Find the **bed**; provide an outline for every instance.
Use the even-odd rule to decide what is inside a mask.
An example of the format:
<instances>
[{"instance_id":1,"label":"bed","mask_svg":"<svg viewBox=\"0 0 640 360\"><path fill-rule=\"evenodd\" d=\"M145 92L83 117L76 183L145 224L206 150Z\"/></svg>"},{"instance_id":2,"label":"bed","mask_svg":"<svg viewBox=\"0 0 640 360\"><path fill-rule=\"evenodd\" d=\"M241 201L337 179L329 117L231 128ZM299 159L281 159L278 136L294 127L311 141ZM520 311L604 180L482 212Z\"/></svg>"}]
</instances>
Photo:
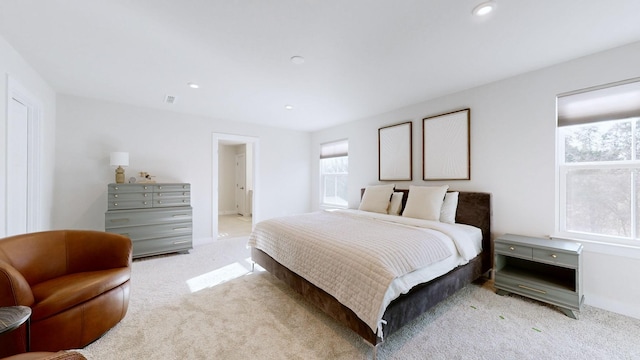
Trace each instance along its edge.
<instances>
[{"instance_id":1,"label":"bed","mask_svg":"<svg viewBox=\"0 0 640 360\"><path fill-rule=\"evenodd\" d=\"M468 260L465 265L460 265L433 279L412 285L407 293L402 293L384 305L381 322L374 326L368 321L363 320L362 314L358 314L329 293L281 263L273 258L280 256L267 246L262 246L255 242L257 236L265 231L264 224L273 220L269 220L257 224L250 238L252 260L300 294L308 301L340 323L354 331L366 341L375 346L383 342L385 338L435 305L453 294L458 290L489 272L492 267L492 245L490 237L491 210L489 193L475 192L455 192L457 196L457 206L454 210L455 224L465 224L477 228L480 236L481 251ZM407 205L409 190L394 189L395 194L401 193L400 214L404 211ZM301 237L305 231L299 231L281 237L286 238ZM364 188L361 193L366 196ZM455 193L450 190L447 194ZM411 190L416 191L412 185Z\"/></svg>"}]
</instances>

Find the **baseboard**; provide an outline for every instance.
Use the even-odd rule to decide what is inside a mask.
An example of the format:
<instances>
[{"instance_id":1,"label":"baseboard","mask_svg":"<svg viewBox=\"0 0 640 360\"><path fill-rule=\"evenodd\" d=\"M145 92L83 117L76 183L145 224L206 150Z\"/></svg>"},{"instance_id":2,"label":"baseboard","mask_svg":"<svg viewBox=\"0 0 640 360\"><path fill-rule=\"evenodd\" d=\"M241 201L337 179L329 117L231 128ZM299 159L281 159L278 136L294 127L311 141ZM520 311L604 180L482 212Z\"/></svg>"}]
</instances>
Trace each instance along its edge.
<instances>
[{"instance_id":1,"label":"baseboard","mask_svg":"<svg viewBox=\"0 0 640 360\"><path fill-rule=\"evenodd\" d=\"M620 314L638 319L640 319L640 307L636 304L631 304L625 303L608 298L601 297L594 295L585 295L585 304L591 306L595 307Z\"/></svg>"}]
</instances>

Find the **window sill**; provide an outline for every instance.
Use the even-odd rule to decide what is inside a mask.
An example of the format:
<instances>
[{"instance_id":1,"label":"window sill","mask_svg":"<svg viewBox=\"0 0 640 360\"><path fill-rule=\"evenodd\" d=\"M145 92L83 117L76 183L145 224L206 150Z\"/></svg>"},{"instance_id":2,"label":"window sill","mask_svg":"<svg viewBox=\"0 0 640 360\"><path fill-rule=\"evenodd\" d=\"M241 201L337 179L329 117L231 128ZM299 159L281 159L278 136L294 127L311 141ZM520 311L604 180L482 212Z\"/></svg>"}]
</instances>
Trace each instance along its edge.
<instances>
[{"instance_id":1,"label":"window sill","mask_svg":"<svg viewBox=\"0 0 640 360\"><path fill-rule=\"evenodd\" d=\"M568 236L551 236L551 239L567 240L583 244L585 250L587 251L610 255L626 257L634 259L640 259L640 243L638 246L618 244L590 239L584 239Z\"/></svg>"}]
</instances>

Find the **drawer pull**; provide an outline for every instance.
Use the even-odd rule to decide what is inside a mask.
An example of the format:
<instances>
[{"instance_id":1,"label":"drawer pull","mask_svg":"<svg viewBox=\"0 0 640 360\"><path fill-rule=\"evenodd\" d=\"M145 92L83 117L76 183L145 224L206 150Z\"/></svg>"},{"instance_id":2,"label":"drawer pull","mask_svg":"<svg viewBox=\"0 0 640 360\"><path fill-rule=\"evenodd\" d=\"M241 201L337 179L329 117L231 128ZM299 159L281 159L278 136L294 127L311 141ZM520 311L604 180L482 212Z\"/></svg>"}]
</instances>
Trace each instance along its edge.
<instances>
[{"instance_id":1,"label":"drawer pull","mask_svg":"<svg viewBox=\"0 0 640 360\"><path fill-rule=\"evenodd\" d=\"M145 191L146 190L149 188L146 186L143 187Z\"/></svg>"},{"instance_id":2,"label":"drawer pull","mask_svg":"<svg viewBox=\"0 0 640 360\"><path fill-rule=\"evenodd\" d=\"M161 197L164 195L162 193L158 193L158 196Z\"/></svg>"},{"instance_id":3,"label":"drawer pull","mask_svg":"<svg viewBox=\"0 0 640 360\"><path fill-rule=\"evenodd\" d=\"M175 245L187 243L191 242L188 240L184 240L182 241L176 241L172 243Z\"/></svg>"},{"instance_id":4,"label":"drawer pull","mask_svg":"<svg viewBox=\"0 0 640 360\"><path fill-rule=\"evenodd\" d=\"M114 197L117 198L118 198L118 194L115 194Z\"/></svg>"},{"instance_id":5,"label":"drawer pull","mask_svg":"<svg viewBox=\"0 0 640 360\"><path fill-rule=\"evenodd\" d=\"M148 197L148 193L144 193L143 195L144 197Z\"/></svg>"},{"instance_id":6,"label":"drawer pull","mask_svg":"<svg viewBox=\"0 0 640 360\"><path fill-rule=\"evenodd\" d=\"M511 246L509 248L510 251L515 251L515 247Z\"/></svg>"},{"instance_id":7,"label":"drawer pull","mask_svg":"<svg viewBox=\"0 0 640 360\"><path fill-rule=\"evenodd\" d=\"M113 223L117 223L128 222L131 220L128 218L125 218L121 219L113 219L109 220Z\"/></svg>"},{"instance_id":8,"label":"drawer pull","mask_svg":"<svg viewBox=\"0 0 640 360\"><path fill-rule=\"evenodd\" d=\"M162 204L162 203L161 199L159 202L158 200L158 204Z\"/></svg>"},{"instance_id":9,"label":"drawer pull","mask_svg":"<svg viewBox=\"0 0 640 360\"><path fill-rule=\"evenodd\" d=\"M144 200L143 204L146 205L149 203L145 201Z\"/></svg>"},{"instance_id":10,"label":"drawer pull","mask_svg":"<svg viewBox=\"0 0 640 360\"><path fill-rule=\"evenodd\" d=\"M546 291L537 289L522 285L517 285L521 288L528 290L534 291L539 293L546 294Z\"/></svg>"},{"instance_id":11,"label":"drawer pull","mask_svg":"<svg viewBox=\"0 0 640 360\"><path fill-rule=\"evenodd\" d=\"M189 229L189 227L177 227L172 229L175 231L178 230L182 230Z\"/></svg>"},{"instance_id":12,"label":"drawer pull","mask_svg":"<svg viewBox=\"0 0 640 360\"><path fill-rule=\"evenodd\" d=\"M114 203L114 206L118 206L118 203Z\"/></svg>"},{"instance_id":13,"label":"drawer pull","mask_svg":"<svg viewBox=\"0 0 640 360\"><path fill-rule=\"evenodd\" d=\"M556 257L557 259L557 255L556 254L552 254L551 257L555 259Z\"/></svg>"},{"instance_id":14,"label":"drawer pull","mask_svg":"<svg viewBox=\"0 0 640 360\"><path fill-rule=\"evenodd\" d=\"M113 188L116 190L118 190L120 188L116 186L116 187Z\"/></svg>"}]
</instances>

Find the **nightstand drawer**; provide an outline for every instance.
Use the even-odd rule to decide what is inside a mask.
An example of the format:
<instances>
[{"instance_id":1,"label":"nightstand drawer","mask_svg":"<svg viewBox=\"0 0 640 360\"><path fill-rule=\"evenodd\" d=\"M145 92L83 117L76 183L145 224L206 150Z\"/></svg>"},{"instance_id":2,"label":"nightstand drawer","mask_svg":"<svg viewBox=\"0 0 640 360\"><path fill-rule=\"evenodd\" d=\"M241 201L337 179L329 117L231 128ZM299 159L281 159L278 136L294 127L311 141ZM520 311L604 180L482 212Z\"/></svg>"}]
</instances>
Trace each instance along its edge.
<instances>
[{"instance_id":1,"label":"nightstand drawer","mask_svg":"<svg viewBox=\"0 0 640 360\"><path fill-rule=\"evenodd\" d=\"M541 283L527 281L522 279L504 276L495 281L496 288L502 289L534 299L574 310L578 310L581 304L578 292L567 289L545 285Z\"/></svg>"},{"instance_id":2,"label":"nightstand drawer","mask_svg":"<svg viewBox=\"0 0 640 360\"><path fill-rule=\"evenodd\" d=\"M561 252L545 249L533 249L533 259L541 262L574 268L577 268L579 260L578 256L574 254L569 254Z\"/></svg>"},{"instance_id":3,"label":"nightstand drawer","mask_svg":"<svg viewBox=\"0 0 640 360\"><path fill-rule=\"evenodd\" d=\"M522 258L531 259L533 256L533 250L531 247L520 245L507 243L497 242L493 245L496 253L501 253L506 255L522 257Z\"/></svg>"}]
</instances>

